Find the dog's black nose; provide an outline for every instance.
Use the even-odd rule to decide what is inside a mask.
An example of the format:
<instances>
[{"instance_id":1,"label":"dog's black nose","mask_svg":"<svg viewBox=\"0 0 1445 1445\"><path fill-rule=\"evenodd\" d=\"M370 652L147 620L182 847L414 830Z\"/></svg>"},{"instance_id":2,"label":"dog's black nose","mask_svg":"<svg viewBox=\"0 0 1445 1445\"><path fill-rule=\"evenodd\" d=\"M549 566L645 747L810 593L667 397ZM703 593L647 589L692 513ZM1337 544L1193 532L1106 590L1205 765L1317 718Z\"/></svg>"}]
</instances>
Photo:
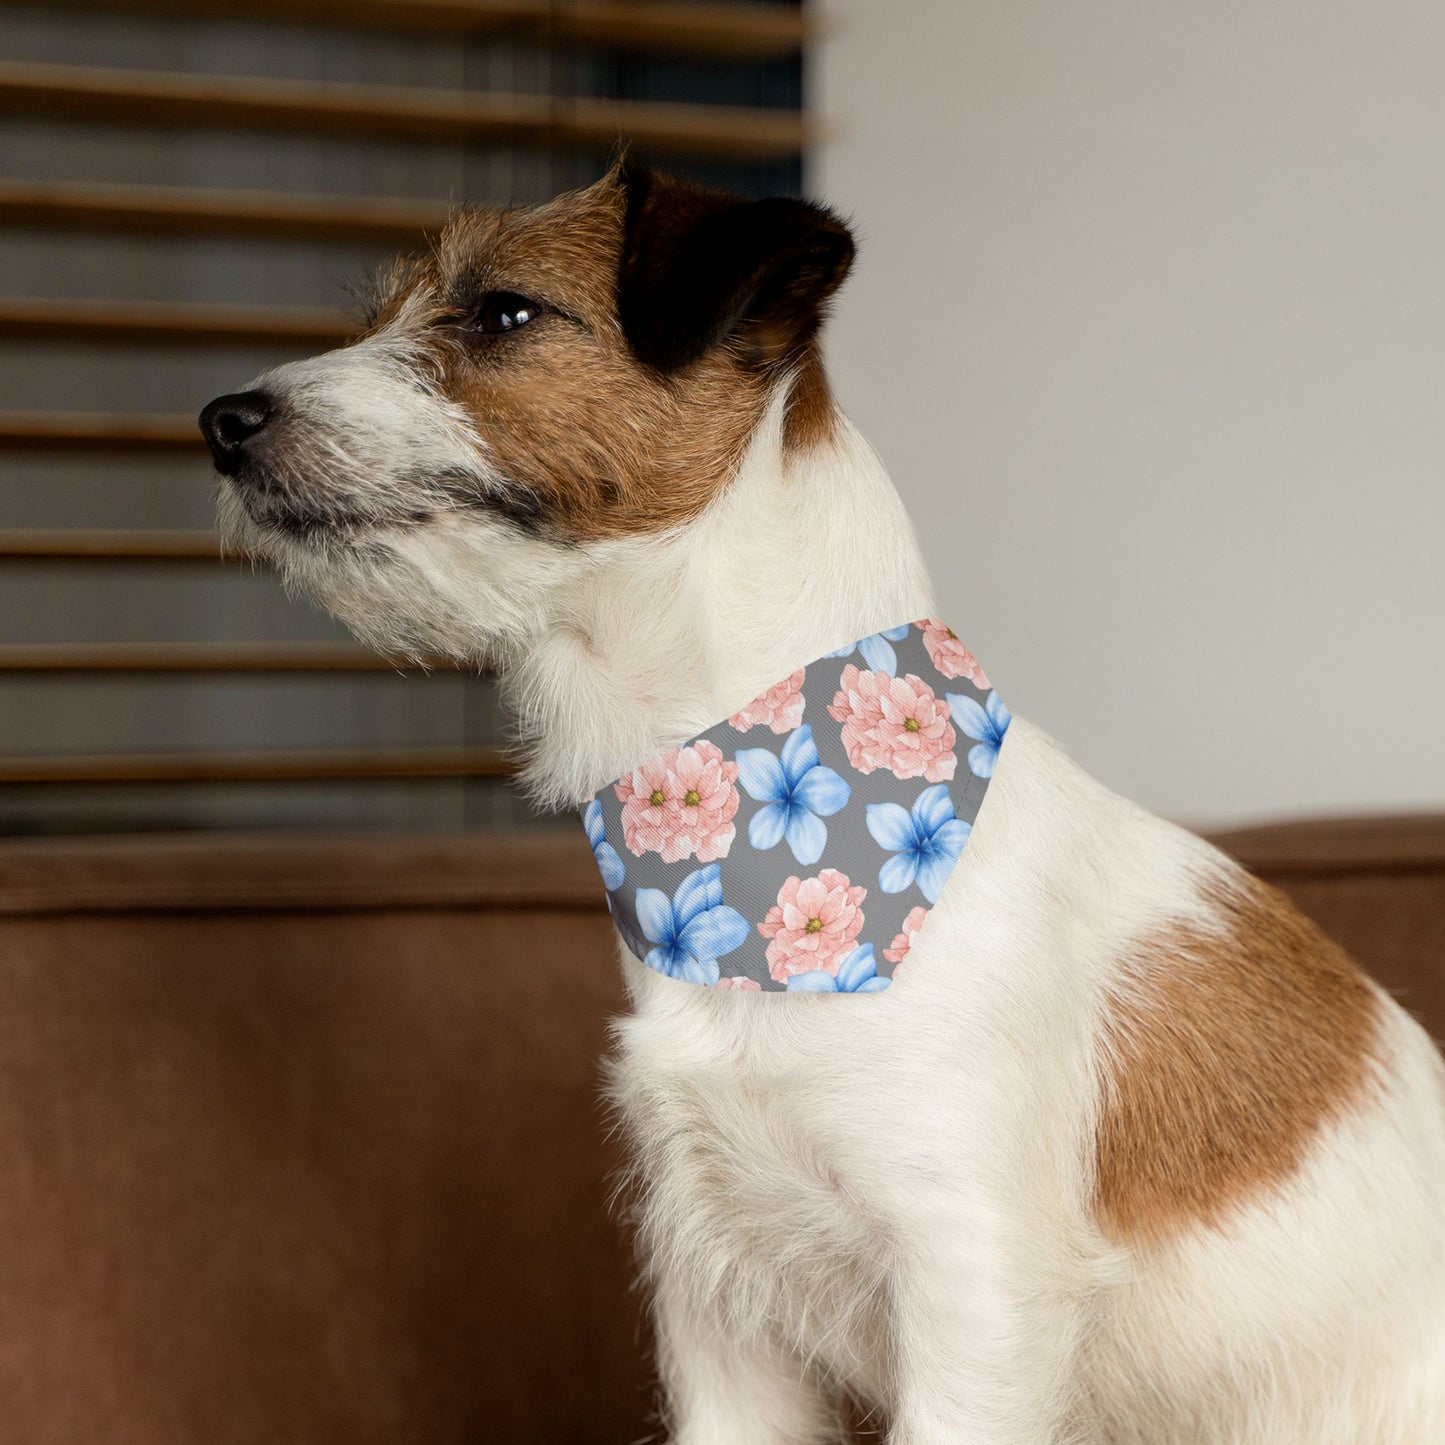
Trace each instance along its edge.
<instances>
[{"instance_id":1,"label":"dog's black nose","mask_svg":"<svg viewBox=\"0 0 1445 1445\"><path fill-rule=\"evenodd\" d=\"M216 469L224 475L234 476L241 468L246 443L265 427L272 414L272 399L265 392L249 391L243 393L224 395L210 402L200 413L199 424L213 457Z\"/></svg>"}]
</instances>

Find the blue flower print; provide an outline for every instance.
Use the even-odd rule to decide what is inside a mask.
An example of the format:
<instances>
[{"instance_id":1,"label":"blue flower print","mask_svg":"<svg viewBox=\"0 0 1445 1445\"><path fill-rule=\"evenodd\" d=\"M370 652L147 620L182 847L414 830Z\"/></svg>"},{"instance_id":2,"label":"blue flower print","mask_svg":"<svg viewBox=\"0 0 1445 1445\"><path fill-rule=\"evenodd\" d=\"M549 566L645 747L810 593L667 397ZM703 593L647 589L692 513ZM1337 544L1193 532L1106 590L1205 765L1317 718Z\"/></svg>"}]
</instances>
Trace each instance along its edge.
<instances>
[{"instance_id":1,"label":"blue flower print","mask_svg":"<svg viewBox=\"0 0 1445 1445\"><path fill-rule=\"evenodd\" d=\"M791 976L787 980L787 991L804 992L870 993L882 991L889 986L891 980L877 975L873 944L869 943L853 949L841 963L835 975L820 970Z\"/></svg>"},{"instance_id":2,"label":"blue flower print","mask_svg":"<svg viewBox=\"0 0 1445 1445\"><path fill-rule=\"evenodd\" d=\"M724 904L719 865L713 862L688 874L671 900L660 889L640 888L636 894L636 917L648 941L655 945L643 959L647 966L674 979L712 987L720 977L718 958L737 949L749 935L749 925L738 911Z\"/></svg>"},{"instance_id":3,"label":"blue flower print","mask_svg":"<svg viewBox=\"0 0 1445 1445\"><path fill-rule=\"evenodd\" d=\"M984 706L966 695L944 694L954 721L966 737L976 740L976 745L968 752L968 764L973 775L987 779L993 776L1002 742L1012 719L1011 713L996 691L990 691Z\"/></svg>"},{"instance_id":4,"label":"blue flower print","mask_svg":"<svg viewBox=\"0 0 1445 1445\"><path fill-rule=\"evenodd\" d=\"M891 643L899 641L908 635L910 628L908 623L872 635L835 652L826 655L831 658L841 658L849 656L855 651L860 653L869 670L876 672L883 672L891 677L897 675L897 655Z\"/></svg>"},{"instance_id":5,"label":"blue flower print","mask_svg":"<svg viewBox=\"0 0 1445 1445\"><path fill-rule=\"evenodd\" d=\"M867 827L874 840L893 855L884 864L879 873L879 888L890 894L902 892L916 881L927 901L935 904L970 835L972 825L957 818L947 784L939 783L924 790L915 801L910 813L897 803L870 804L867 808Z\"/></svg>"},{"instance_id":6,"label":"blue flower print","mask_svg":"<svg viewBox=\"0 0 1445 1445\"><path fill-rule=\"evenodd\" d=\"M849 801L851 786L833 769L821 766L811 726L806 723L788 735L780 757L765 749L742 749L735 754L739 783L752 799L765 804L749 822L749 841L755 850L769 851L785 836L796 861L809 867L820 859L827 840L827 828L822 819L838 812Z\"/></svg>"},{"instance_id":7,"label":"blue flower print","mask_svg":"<svg viewBox=\"0 0 1445 1445\"><path fill-rule=\"evenodd\" d=\"M606 839L601 803L595 799L588 804L583 814L584 826L606 889L610 892L620 887L625 877L625 866L619 854Z\"/></svg>"}]
</instances>

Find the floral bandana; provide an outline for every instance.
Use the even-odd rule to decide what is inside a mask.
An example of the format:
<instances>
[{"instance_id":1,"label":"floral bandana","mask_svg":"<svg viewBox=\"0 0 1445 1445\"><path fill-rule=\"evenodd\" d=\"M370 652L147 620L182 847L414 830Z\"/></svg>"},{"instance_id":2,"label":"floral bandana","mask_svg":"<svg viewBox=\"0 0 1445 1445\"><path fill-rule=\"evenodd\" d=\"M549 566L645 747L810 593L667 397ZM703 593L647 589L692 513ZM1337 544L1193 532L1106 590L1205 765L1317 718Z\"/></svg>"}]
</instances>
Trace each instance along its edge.
<instances>
[{"instance_id":1,"label":"floral bandana","mask_svg":"<svg viewBox=\"0 0 1445 1445\"><path fill-rule=\"evenodd\" d=\"M816 993L875 993L887 989L964 849L994 770L1011 716L971 654L943 623L929 619L880 632L796 671L721 724L637 767L593 798L582 813L616 926L631 949L651 968L674 979L708 987Z\"/></svg>"}]
</instances>

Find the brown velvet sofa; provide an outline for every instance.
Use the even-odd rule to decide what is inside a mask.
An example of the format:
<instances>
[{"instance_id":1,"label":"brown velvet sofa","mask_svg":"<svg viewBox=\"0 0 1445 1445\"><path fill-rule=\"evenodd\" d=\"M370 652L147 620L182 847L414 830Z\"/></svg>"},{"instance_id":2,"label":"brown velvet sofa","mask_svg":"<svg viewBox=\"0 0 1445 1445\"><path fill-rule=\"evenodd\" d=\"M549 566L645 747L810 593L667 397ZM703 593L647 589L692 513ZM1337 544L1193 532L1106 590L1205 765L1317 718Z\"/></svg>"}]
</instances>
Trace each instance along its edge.
<instances>
[{"instance_id":1,"label":"brown velvet sofa","mask_svg":"<svg viewBox=\"0 0 1445 1445\"><path fill-rule=\"evenodd\" d=\"M615 1159L598 1099L599 1061L621 990L605 913L580 829L549 836L356 839L214 836L0 843L0 1438L8 1445L367 1445L641 1441L655 1430L645 1334L622 1235L604 1207ZM1445 817L1305 823L1237 832L1219 840L1292 895L1429 1024L1445 1034Z\"/></svg>"}]
</instances>

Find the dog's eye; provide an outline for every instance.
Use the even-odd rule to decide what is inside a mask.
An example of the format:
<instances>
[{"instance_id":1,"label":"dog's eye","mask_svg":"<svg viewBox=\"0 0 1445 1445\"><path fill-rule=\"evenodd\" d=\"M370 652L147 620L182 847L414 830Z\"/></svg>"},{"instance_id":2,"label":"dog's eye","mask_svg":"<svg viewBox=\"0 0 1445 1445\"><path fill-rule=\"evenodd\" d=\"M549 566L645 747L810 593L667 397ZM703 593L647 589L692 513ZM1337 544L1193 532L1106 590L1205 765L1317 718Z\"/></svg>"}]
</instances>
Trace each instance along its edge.
<instances>
[{"instance_id":1,"label":"dog's eye","mask_svg":"<svg viewBox=\"0 0 1445 1445\"><path fill-rule=\"evenodd\" d=\"M536 319L544 309L541 304L518 293L506 291L495 291L486 294L472 314L471 321L477 330L490 335L512 331Z\"/></svg>"}]
</instances>

